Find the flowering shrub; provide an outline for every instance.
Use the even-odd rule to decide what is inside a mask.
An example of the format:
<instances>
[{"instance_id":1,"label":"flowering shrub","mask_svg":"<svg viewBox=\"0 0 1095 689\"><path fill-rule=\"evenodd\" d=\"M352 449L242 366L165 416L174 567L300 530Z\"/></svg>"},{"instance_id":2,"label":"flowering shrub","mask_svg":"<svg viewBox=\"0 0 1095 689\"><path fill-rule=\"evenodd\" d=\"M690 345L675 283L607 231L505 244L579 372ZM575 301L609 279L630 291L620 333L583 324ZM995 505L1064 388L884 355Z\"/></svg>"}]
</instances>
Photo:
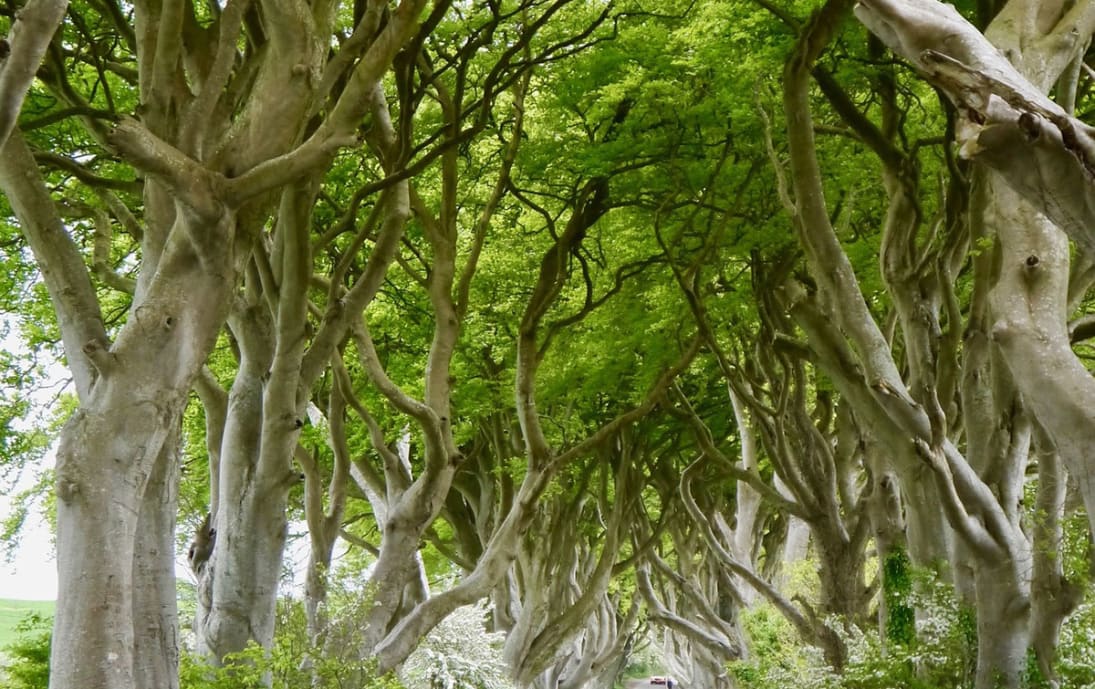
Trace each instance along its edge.
<instances>
[{"instance_id":1,"label":"flowering shrub","mask_svg":"<svg viewBox=\"0 0 1095 689\"><path fill-rule=\"evenodd\" d=\"M1071 689L1095 689L1095 667L1091 660L1095 655L1095 601L1089 600L1078 607L1063 625L1058 648L1057 669L1061 687Z\"/></svg>"},{"instance_id":2,"label":"flowering shrub","mask_svg":"<svg viewBox=\"0 0 1095 689\"><path fill-rule=\"evenodd\" d=\"M407 660L400 677L408 689L512 689L501 655L501 647L504 642L504 633L487 633L484 624L490 610L484 603L462 607L449 616L433 630Z\"/></svg>"}]
</instances>

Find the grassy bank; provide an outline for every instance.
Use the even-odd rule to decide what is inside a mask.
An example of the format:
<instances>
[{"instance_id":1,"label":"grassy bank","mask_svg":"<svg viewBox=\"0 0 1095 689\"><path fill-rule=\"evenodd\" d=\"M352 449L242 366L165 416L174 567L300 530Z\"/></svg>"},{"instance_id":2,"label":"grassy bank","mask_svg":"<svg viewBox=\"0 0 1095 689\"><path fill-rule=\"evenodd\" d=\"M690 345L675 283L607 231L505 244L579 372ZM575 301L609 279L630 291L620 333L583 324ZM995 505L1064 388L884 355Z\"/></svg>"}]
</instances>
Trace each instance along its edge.
<instances>
[{"instance_id":1,"label":"grassy bank","mask_svg":"<svg viewBox=\"0 0 1095 689\"><path fill-rule=\"evenodd\" d=\"M0 599L0 648L5 647L16 638L15 626L31 612L37 612L45 616L52 616L55 604L53 601L32 601L9 599Z\"/></svg>"}]
</instances>

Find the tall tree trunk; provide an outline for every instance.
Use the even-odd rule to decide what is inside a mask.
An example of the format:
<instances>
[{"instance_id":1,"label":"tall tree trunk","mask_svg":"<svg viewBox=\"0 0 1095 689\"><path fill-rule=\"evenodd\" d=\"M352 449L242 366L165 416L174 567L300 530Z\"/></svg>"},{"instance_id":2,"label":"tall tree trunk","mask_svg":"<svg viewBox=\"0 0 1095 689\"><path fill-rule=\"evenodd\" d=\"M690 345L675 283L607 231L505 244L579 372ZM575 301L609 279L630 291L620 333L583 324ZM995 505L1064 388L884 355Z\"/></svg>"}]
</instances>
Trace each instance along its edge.
<instances>
[{"instance_id":1,"label":"tall tree trunk","mask_svg":"<svg viewBox=\"0 0 1095 689\"><path fill-rule=\"evenodd\" d=\"M1063 554L1060 546L1063 541L1062 518L1064 514L1068 477L1051 441L1042 429L1035 430L1039 485L1033 527L1033 558L1031 587L1030 644L1034 651L1043 677L1050 682L1055 681L1055 662L1062 623L1073 611L1083 598L1083 589L1064 577Z\"/></svg>"},{"instance_id":2,"label":"tall tree trunk","mask_svg":"<svg viewBox=\"0 0 1095 689\"><path fill-rule=\"evenodd\" d=\"M268 644L273 635L273 598L276 592L282 554L276 539L284 539L285 515L276 511L285 501L274 491L267 495L259 468L262 446L264 379L272 364L273 351L271 318L264 305L253 305L229 320L242 354L237 374L228 398L227 413L219 456L217 510L211 520L216 536L212 554L199 573L199 602L195 622L199 652L215 663L220 663L226 654L243 650L251 639ZM270 531L279 532L272 542Z\"/></svg>"},{"instance_id":3,"label":"tall tree trunk","mask_svg":"<svg viewBox=\"0 0 1095 689\"><path fill-rule=\"evenodd\" d=\"M58 580L59 590L51 665L51 688L93 687L132 689L147 680L169 688L176 683L177 635L175 612L173 527L176 509L175 492L179 424L189 389L218 328L222 311L205 297L219 298L228 282L204 279L211 289L193 301L149 300L141 313L145 320L128 323L110 353L103 352L98 383L63 430L57 456Z\"/></svg>"},{"instance_id":4,"label":"tall tree trunk","mask_svg":"<svg viewBox=\"0 0 1095 689\"><path fill-rule=\"evenodd\" d=\"M137 447L120 447L120 426L147 420L156 413L148 407L134 409L116 402L106 407L106 413L82 409L66 424L57 453L58 499L57 508L58 600L54 621L50 682L54 689L96 686L105 689L131 689L136 683L134 635L134 559L140 509L141 469L152 464L147 457L141 457ZM131 437L138 442L148 436L135 434ZM115 406L120 411L110 414L110 406Z\"/></svg>"},{"instance_id":5,"label":"tall tree trunk","mask_svg":"<svg viewBox=\"0 0 1095 689\"><path fill-rule=\"evenodd\" d=\"M271 264L280 289L274 294L253 297L254 301L230 323L240 347L241 361L230 399L220 466L218 510L214 520L217 529L213 553L202 574L209 592L209 609L201 610L198 624L201 647L215 663L222 661L226 654L243 650L251 639L268 649L273 641L278 587L288 527L287 509L289 489L302 479L291 467L305 416L306 391L311 381L302 382L306 346L307 283L313 269L309 242L314 185L299 183L283 192L272 239ZM258 285L249 285L248 294L259 295Z\"/></svg>"},{"instance_id":6,"label":"tall tree trunk","mask_svg":"<svg viewBox=\"0 0 1095 689\"><path fill-rule=\"evenodd\" d=\"M178 685L179 638L177 624L177 593L175 567L175 530L177 506L180 432L177 424L160 453L146 487L142 501L134 561L134 581L139 583L134 590L135 686L175 689Z\"/></svg>"}]
</instances>

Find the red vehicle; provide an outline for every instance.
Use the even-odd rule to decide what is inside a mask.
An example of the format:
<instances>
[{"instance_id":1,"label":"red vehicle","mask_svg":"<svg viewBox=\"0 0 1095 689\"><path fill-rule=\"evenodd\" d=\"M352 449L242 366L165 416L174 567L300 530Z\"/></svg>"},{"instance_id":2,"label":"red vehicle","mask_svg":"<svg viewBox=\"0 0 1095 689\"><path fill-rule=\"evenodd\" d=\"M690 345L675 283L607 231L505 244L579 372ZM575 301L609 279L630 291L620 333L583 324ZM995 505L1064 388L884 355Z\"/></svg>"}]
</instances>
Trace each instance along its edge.
<instances>
[{"instance_id":1,"label":"red vehicle","mask_svg":"<svg viewBox=\"0 0 1095 689\"><path fill-rule=\"evenodd\" d=\"M674 679L670 677L658 676L654 676L650 678L650 684L653 685L664 686L668 689L674 689L677 685Z\"/></svg>"}]
</instances>

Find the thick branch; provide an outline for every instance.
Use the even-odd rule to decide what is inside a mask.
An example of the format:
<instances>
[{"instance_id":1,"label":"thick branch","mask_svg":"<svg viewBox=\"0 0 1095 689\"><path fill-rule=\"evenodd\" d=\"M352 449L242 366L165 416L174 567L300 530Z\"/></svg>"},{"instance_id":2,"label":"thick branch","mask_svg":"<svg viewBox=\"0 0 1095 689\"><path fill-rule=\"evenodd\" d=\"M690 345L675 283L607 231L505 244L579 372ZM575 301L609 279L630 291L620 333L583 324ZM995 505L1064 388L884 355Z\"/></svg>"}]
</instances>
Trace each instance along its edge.
<instances>
[{"instance_id":1,"label":"thick branch","mask_svg":"<svg viewBox=\"0 0 1095 689\"><path fill-rule=\"evenodd\" d=\"M855 11L860 20L896 53L910 61L929 81L943 90L964 115L958 133L964 156L975 158L996 169L1016 190L1045 213L1089 252L1095 245L1095 130L1069 115L1043 93L1047 84L1031 84L1001 51L950 6L931 0L861 0ZM1037 54L1044 64L1040 70L1041 81L1051 82L1090 38L1095 26L1095 4L1078 2L1037 45L1053 44L1053 49Z\"/></svg>"},{"instance_id":2,"label":"thick branch","mask_svg":"<svg viewBox=\"0 0 1095 689\"><path fill-rule=\"evenodd\" d=\"M94 351L105 351L109 344L100 309L87 269L76 245L65 229L29 149L18 130L13 130L0 154L0 186L19 220L20 226L33 252L55 308L69 366L73 373L77 394L82 401L86 399L97 376L94 366L85 349L89 344Z\"/></svg>"},{"instance_id":3,"label":"thick branch","mask_svg":"<svg viewBox=\"0 0 1095 689\"><path fill-rule=\"evenodd\" d=\"M204 219L216 219L221 216L223 206L219 197L223 178L205 168L197 162L155 135L135 119L125 118L110 133L110 142L127 160L140 170L161 179L179 200Z\"/></svg>"}]
</instances>

